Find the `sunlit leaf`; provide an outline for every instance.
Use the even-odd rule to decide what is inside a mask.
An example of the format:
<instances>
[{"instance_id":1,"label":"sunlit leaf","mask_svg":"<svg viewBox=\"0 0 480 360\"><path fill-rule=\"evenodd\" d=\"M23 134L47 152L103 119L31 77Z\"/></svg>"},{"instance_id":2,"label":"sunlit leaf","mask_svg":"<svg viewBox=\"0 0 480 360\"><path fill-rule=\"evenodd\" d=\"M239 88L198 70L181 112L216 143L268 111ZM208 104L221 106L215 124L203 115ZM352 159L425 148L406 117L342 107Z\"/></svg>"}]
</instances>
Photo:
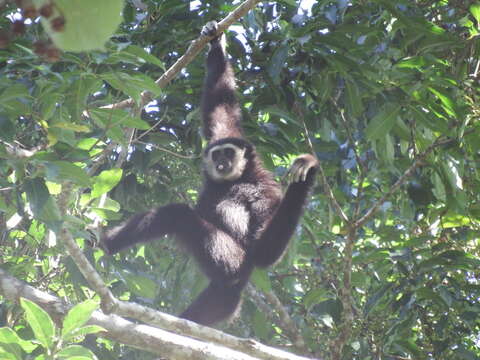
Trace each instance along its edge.
<instances>
[{"instance_id":1,"label":"sunlit leaf","mask_svg":"<svg viewBox=\"0 0 480 360\"><path fill-rule=\"evenodd\" d=\"M29 325L33 331L37 340L46 348L50 349L53 344L55 333L55 329L54 324L52 320L46 311L41 308L36 304L29 300L23 298L19 301L25 313L26 319Z\"/></svg>"},{"instance_id":2,"label":"sunlit leaf","mask_svg":"<svg viewBox=\"0 0 480 360\"><path fill-rule=\"evenodd\" d=\"M109 191L118 184L122 177L123 172L122 169L111 169L102 171L99 175L93 178L93 185L91 195L92 198L96 198Z\"/></svg>"},{"instance_id":3,"label":"sunlit leaf","mask_svg":"<svg viewBox=\"0 0 480 360\"><path fill-rule=\"evenodd\" d=\"M77 330L81 327L90 319L91 315L98 307L98 302L90 300L78 304L71 308L65 317L63 321L62 334L62 338L66 341L70 340L71 335Z\"/></svg>"},{"instance_id":4,"label":"sunlit leaf","mask_svg":"<svg viewBox=\"0 0 480 360\"><path fill-rule=\"evenodd\" d=\"M367 136L371 140L375 140L380 138L386 135L391 129L395 123L396 117L400 110L401 106L397 104L386 103L382 108L369 122L367 127L365 131Z\"/></svg>"}]
</instances>

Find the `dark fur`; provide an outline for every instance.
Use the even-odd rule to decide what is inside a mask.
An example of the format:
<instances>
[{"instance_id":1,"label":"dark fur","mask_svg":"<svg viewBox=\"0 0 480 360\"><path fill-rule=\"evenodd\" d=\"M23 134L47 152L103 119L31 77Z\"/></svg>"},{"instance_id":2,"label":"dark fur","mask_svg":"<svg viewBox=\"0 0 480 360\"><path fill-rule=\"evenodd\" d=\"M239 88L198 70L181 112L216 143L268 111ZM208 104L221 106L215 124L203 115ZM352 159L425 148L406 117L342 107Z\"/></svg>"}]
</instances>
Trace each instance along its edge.
<instances>
[{"instance_id":1,"label":"dark fur","mask_svg":"<svg viewBox=\"0 0 480 360\"><path fill-rule=\"evenodd\" d=\"M203 190L194 209L185 204L170 204L136 215L123 224L106 232L102 242L111 254L140 242L150 241L167 234L173 234L184 247L194 256L202 270L211 280L210 284L181 316L201 324L209 325L229 317L238 307L242 290L245 286L254 267L265 267L274 263L281 257L298 223L306 198L314 180L316 169L316 162L310 154L296 160L299 165L308 162L310 166L306 180L290 184L283 197L279 183L274 181L272 174L265 170L253 146L244 138L240 122L240 108L234 93L235 83L233 71L228 61L224 47L219 39L214 39L207 60L207 74L204 86L202 105L205 135L209 142L206 152L213 146L229 143L246 150L247 165L240 178L233 181L215 182L206 173Z\"/></svg>"}]
</instances>

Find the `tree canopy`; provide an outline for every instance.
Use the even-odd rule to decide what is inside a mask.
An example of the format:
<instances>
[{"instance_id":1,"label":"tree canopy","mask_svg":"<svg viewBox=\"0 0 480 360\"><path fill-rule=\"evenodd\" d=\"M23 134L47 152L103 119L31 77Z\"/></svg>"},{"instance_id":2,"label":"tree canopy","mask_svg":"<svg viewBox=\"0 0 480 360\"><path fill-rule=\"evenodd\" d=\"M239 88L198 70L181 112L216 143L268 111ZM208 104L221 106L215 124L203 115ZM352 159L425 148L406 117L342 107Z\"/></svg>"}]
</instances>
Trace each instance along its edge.
<instances>
[{"instance_id":1,"label":"tree canopy","mask_svg":"<svg viewBox=\"0 0 480 360\"><path fill-rule=\"evenodd\" d=\"M242 338L251 338L302 356L326 359L480 359L480 72L480 2L465 0L330 0L304 1L255 2L226 32L248 139L254 143L266 166L281 179L295 155L314 151L322 167L301 225L281 262L268 270L256 271L243 301L242 311L234 321L218 326L224 332ZM0 357L7 359L120 359L155 359L163 353L142 343L130 343L115 328L96 308L109 297L178 315L205 286L207 281L190 258L165 238L109 257L93 245L88 227L113 226L133 214L171 201L194 204L201 184L200 159L202 144L199 104L204 73L204 51L172 69L208 20L222 20L240 4L234 1L125 0L120 25L101 49L76 52L103 36L102 22L117 25L116 0L105 11L86 11L80 23L63 1L0 1ZM61 319L46 306L59 298L68 304ZM71 26L85 37L54 40ZM97 284L79 261L83 255L98 276ZM25 291L12 291L17 278L31 285ZM217 358L220 350L212 345L204 359ZM51 295L42 303L35 295L35 289ZM197 52L208 41L197 39ZM45 12L45 4L52 6L53 15ZM77 7L95 6L93 1L81 5ZM172 340L172 348L183 344Z\"/></svg>"}]
</instances>

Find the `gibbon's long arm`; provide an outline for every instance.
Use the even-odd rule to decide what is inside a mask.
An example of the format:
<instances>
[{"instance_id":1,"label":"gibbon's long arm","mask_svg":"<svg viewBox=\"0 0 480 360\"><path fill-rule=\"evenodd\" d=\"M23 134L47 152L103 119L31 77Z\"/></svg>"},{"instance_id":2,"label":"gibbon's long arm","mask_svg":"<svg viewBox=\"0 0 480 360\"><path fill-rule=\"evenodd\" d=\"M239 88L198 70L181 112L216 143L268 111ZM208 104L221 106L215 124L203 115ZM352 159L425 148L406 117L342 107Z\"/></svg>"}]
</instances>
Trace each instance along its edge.
<instances>
[{"instance_id":1,"label":"gibbon's long arm","mask_svg":"<svg viewBox=\"0 0 480 360\"><path fill-rule=\"evenodd\" d=\"M295 161L290 170L296 181L291 182L280 204L268 225L257 242L253 252L254 260L254 264L259 267L267 267L275 263L281 256L284 252L298 224L310 190L314 183L318 164L317 160L311 154L305 154L298 157Z\"/></svg>"},{"instance_id":2,"label":"gibbon's long arm","mask_svg":"<svg viewBox=\"0 0 480 360\"><path fill-rule=\"evenodd\" d=\"M204 221L186 204L177 204L173 203L168 205L156 208L133 216L128 221L105 232L102 237L102 244L105 250L110 254L114 254L125 248L130 247L138 243L151 241L168 234L173 234L178 235L179 240L192 252L198 254L202 253L200 248L203 246L202 239L206 236L208 224Z\"/></svg>"},{"instance_id":3,"label":"gibbon's long arm","mask_svg":"<svg viewBox=\"0 0 480 360\"><path fill-rule=\"evenodd\" d=\"M234 73L227 56L225 48L225 35L223 34L211 41L211 48L208 54L207 61L207 73L204 85L202 100L202 108L204 128L203 130L205 138L210 142L229 137L238 137L243 138L243 133L240 122L241 120L241 111L235 93L235 82ZM204 33L207 35L216 33L216 22L211 22L204 29Z\"/></svg>"}]
</instances>

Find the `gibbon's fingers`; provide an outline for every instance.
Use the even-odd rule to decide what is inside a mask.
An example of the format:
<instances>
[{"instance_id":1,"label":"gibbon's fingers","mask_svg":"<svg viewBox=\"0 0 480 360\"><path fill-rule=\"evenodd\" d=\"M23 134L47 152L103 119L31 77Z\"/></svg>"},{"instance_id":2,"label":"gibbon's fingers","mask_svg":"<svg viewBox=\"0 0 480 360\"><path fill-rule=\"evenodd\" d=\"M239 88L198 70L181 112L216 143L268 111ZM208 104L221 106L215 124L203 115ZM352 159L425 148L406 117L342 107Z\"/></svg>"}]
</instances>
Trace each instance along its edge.
<instances>
[{"instance_id":1,"label":"gibbon's fingers","mask_svg":"<svg viewBox=\"0 0 480 360\"><path fill-rule=\"evenodd\" d=\"M307 178L307 176L309 172L312 167L310 163L306 162L303 167L302 176L302 181L305 182Z\"/></svg>"},{"instance_id":2,"label":"gibbon's fingers","mask_svg":"<svg viewBox=\"0 0 480 360\"><path fill-rule=\"evenodd\" d=\"M303 181L303 175L302 175L305 164L305 160L303 159L297 159L298 167L296 171L296 175L295 182L298 182L296 183Z\"/></svg>"},{"instance_id":3,"label":"gibbon's fingers","mask_svg":"<svg viewBox=\"0 0 480 360\"><path fill-rule=\"evenodd\" d=\"M296 158L289 171L290 179L294 182L306 182L309 171L317 166L317 161L312 155L308 154L303 154Z\"/></svg>"},{"instance_id":4,"label":"gibbon's fingers","mask_svg":"<svg viewBox=\"0 0 480 360\"><path fill-rule=\"evenodd\" d=\"M297 158L291 166L288 172L289 174L288 178L290 183L295 182L300 182L302 163L303 163L303 159L301 159Z\"/></svg>"}]
</instances>

